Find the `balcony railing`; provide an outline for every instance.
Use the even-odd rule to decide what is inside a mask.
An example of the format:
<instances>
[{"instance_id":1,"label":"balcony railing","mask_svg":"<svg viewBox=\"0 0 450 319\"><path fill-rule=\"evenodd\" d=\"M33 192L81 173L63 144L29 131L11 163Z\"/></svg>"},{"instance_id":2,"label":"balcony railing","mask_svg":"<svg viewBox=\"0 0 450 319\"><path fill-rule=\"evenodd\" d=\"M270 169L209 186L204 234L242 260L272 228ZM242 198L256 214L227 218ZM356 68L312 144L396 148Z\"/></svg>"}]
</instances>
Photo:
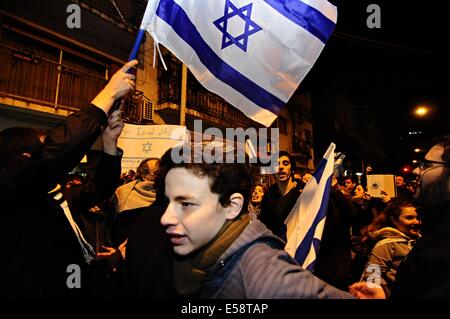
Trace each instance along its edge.
<instances>
[{"instance_id":1,"label":"balcony railing","mask_svg":"<svg viewBox=\"0 0 450 319\"><path fill-rule=\"evenodd\" d=\"M224 99L215 94L208 91L198 84L188 80L187 97L187 107L201 113L206 114L226 122L234 123L236 127L257 127L261 126L251 120L238 110L225 101ZM169 76L159 77L158 84L159 104L163 104L168 102L180 105L181 95L181 77L177 78ZM194 76L190 75L191 79Z\"/></svg>"},{"instance_id":2,"label":"balcony railing","mask_svg":"<svg viewBox=\"0 0 450 319\"><path fill-rule=\"evenodd\" d=\"M106 83L104 74L105 70L101 71L101 66L97 66L97 70L92 71L82 65L83 61L76 57L59 50L60 57L57 56L58 50L53 50L54 56L42 53L42 55L26 52L6 44L0 42L0 95L14 99L51 107L75 111L91 101ZM61 56L61 64L59 59ZM103 71L103 78L101 75Z\"/></svg>"},{"instance_id":3,"label":"balcony railing","mask_svg":"<svg viewBox=\"0 0 450 319\"><path fill-rule=\"evenodd\" d=\"M206 90L195 78L188 69L187 92L187 107L198 112L211 116L222 121L226 121L226 126L239 127L261 127L261 125L251 120L240 111L231 105L222 98L217 95ZM158 67L158 104L163 104L169 102L179 105L181 100L181 79L182 63L171 54L167 50L163 49L163 58L167 66L167 70L164 70L160 63Z\"/></svg>"}]
</instances>

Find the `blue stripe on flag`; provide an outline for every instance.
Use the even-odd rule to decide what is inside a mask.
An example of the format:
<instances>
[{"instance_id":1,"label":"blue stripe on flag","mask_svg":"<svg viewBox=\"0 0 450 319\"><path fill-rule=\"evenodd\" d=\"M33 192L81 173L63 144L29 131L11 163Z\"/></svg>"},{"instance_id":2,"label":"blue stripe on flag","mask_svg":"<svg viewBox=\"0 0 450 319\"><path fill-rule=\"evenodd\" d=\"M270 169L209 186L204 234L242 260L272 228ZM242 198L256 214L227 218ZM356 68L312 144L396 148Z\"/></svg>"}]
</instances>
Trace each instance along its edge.
<instances>
[{"instance_id":1,"label":"blue stripe on flag","mask_svg":"<svg viewBox=\"0 0 450 319\"><path fill-rule=\"evenodd\" d=\"M324 158L319 162L318 168L317 166L316 170L313 175L313 177L316 181L318 185L319 184L326 167L327 163L328 160Z\"/></svg>"},{"instance_id":2,"label":"blue stripe on flag","mask_svg":"<svg viewBox=\"0 0 450 319\"><path fill-rule=\"evenodd\" d=\"M216 77L226 84L242 94L248 99L257 105L270 111L276 114L280 112L285 103L281 100L256 84L226 63L215 53L203 39L195 26L181 7L172 0L161 0L157 9L156 14L173 28L173 29L186 43L190 45L206 68Z\"/></svg>"},{"instance_id":3,"label":"blue stripe on flag","mask_svg":"<svg viewBox=\"0 0 450 319\"><path fill-rule=\"evenodd\" d=\"M303 264L310 250L313 239L314 234L317 226L322 219L326 217L331 186L331 182L332 176L330 176L327 181L324 192L324 196L321 201L321 205L319 210L312 224L304 238L297 249L294 257L297 262L301 265ZM321 162L327 162L324 158ZM319 173L323 175L323 171Z\"/></svg>"},{"instance_id":4,"label":"blue stripe on flag","mask_svg":"<svg viewBox=\"0 0 450 319\"><path fill-rule=\"evenodd\" d=\"M309 32L325 43L331 35L335 27L335 23L329 19L318 10L298 0L263 0L268 4L284 16Z\"/></svg>"},{"instance_id":5,"label":"blue stripe on flag","mask_svg":"<svg viewBox=\"0 0 450 319\"><path fill-rule=\"evenodd\" d=\"M306 270L313 272L316 263L321 241L320 239L314 238L312 244L313 245L316 257L313 262L311 262L308 266L307 264Z\"/></svg>"},{"instance_id":6,"label":"blue stripe on flag","mask_svg":"<svg viewBox=\"0 0 450 319\"><path fill-rule=\"evenodd\" d=\"M284 222L281 229L280 237L283 241L287 243L287 226Z\"/></svg>"}]
</instances>

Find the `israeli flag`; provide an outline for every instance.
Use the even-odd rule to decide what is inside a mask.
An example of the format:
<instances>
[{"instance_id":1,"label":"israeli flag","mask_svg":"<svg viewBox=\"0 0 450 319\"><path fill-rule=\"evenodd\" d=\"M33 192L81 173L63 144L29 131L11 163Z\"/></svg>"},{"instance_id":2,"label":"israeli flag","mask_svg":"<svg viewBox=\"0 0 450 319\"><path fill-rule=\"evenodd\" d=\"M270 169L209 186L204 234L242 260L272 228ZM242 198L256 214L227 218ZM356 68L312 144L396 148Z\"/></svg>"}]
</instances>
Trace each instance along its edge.
<instances>
[{"instance_id":1,"label":"israeli flag","mask_svg":"<svg viewBox=\"0 0 450 319\"><path fill-rule=\"evenodd\" d=\"M318 254L323 231L325 223L331 187L331 180L333 176L334 166L334 156L335 144L331 143L314 174L303 190L292 210L286 219L285 224L287 229L286 234L287 243L285 249L303 268L312 272L314 269L316 258Z\"/></svg>"},{"instance_id":2,"label":"israeli flag","mask_svg":"<svg viewBox=\"0 0 450 319\"><path fill-rule=\"evenodd\" d=\"M315 62L333 31L337 20L337 8L325 0L149 0L140 29L147 30L156 42L162 44L175 54L207 89L219 95L252 119L266 126L270 126Z\"/></svg>"}]
</instances>

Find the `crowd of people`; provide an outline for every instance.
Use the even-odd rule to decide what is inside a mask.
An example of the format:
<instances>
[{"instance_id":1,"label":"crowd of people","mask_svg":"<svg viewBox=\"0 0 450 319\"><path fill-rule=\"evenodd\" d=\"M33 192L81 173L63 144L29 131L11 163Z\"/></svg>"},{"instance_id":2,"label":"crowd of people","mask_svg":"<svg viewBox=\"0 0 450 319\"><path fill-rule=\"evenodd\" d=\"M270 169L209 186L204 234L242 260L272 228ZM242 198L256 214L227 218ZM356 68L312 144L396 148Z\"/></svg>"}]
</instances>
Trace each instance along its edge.
<instances>
[{"instance_id":1,"label":"crowd of people","mask_svg":"<svg viewBox=\"0 0 450 319\"><path fill-rule=\"evenodd\" d=\"M255 183L254 167L243 163L196 162L189 158L191 152L184 147L176 151L184 156L182 161L174 161L169 150L160 158L148 158L133 172L121 176L121 151L116 144L124 126L120 111L113 108L115 101L133 90L135 77L127 71L138 63L134 60L123 66L90 104L70 116L61 124L46 133L27 128L11 128L0 132L0 196L4 213L0 231L0 244L3 254L0 270L4 278L0 287L0 298L288 298L348 299L353 298L450 298L450 254L448 250L450 238L450 135L437 140L414 172L418 178L417 190L407 186L403 176L396 176L397 197L391 198L385 192L380 198L369 196L364 185L351 177L334 177L320 247L313 272L305 270L283 249L286 243L284 223L306 185L314 176L307 172L300 175L289 152L280 152L274 185ZM85 153L89 158L83 174L72 174ZM80 283L69 283L74 265L79 267ZM103 142L103 151L91 151L91 146L101 134Z\"/></svg>"}]
</instances>

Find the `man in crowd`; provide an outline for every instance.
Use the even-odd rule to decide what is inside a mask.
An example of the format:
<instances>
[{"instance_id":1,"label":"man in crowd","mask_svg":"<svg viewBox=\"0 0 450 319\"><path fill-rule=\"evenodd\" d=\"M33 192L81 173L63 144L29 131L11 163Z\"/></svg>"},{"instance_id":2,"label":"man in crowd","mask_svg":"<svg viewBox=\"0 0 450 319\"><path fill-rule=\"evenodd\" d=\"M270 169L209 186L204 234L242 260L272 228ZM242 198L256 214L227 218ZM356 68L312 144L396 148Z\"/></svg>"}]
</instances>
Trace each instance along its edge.
<instances>
[{"instance_id":1,"label":"man in crowd","mask_svg":"<svg viewBox=\"0 0 450 319\"><path fill-rule=\"evenodd\" d=\"M349 177L344 180L344 185L345 191L349 194L350 198L354 195L354 189L356 188L357 184L355 180L353 178Z\"/></svg>"},{"instance_id":2,"label":"man in crowd","mask_svg":"<svg viewBox=\"0 0 450 319\"><path fill-rule=\"evenodd\" d=\"M343 195L338 189L337 180L335 180L330 196L325 225L314 271L316 276L330 284L341 289L346 289L351 282L351 241L350 230L352 222L356 212L352 204ZM284 221L290 213L300 195L304 185L293 181L292 176L292 172L295 167L295 162L287 152L280 152L279 161L279 171L276 175L277 183L271 186L268 192L264 195L261 207L260 219L275 235L280 237L285 240L285 228Z\"/></svg>"},{"instance_id":3,"label":"man in crowd","mask_svg":"<svg viewBox=\"0 0 450 319\"><path fill-rule=\"evenodd\" d=\"M293 173L295 170L295 161L286 151L280 151L278 162L278 171L275 175L276 183L271 186L265 194L261 203L261 208L260 219L276 236L283 237L284 235L284 222L297 200L304 185L301 181L294 180Z\"/></svg>"},{"instance_id":4,"label":"man in crowd","mask_svg":"<svg viewBox=\"0 0 450 319\"><path fill-rule=\"evenodd\" d=\"M399 176L396 176L396 181L397 197L398 199L406 201L411 201L413 198L413 193L408 189L405 181L405 177L401 175L397 175Z\"/></svg>"}]
</instances>

